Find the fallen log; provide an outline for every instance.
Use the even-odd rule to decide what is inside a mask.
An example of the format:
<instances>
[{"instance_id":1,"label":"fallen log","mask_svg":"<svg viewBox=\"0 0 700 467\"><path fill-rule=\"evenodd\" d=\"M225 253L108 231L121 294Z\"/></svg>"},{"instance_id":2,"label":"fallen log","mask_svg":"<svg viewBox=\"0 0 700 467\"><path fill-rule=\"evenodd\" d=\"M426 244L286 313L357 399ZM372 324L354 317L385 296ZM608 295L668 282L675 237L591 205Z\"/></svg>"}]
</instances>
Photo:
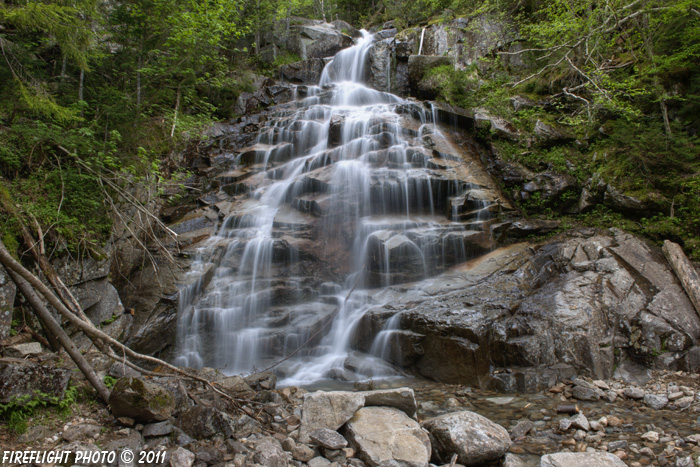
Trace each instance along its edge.
<instances>
[{"instance_id":1,"label":"fallen log","mask_svg":"<svg viewBox=\"0 0 700 467\"><path fill-rule=\"evenodd\" d=\"M662 249L668 261L679 280L690 300L698 313L700 315L700 278L696 269L684 253L681 247L676 243L666 240Z\"/></svg>"}]
</instances>

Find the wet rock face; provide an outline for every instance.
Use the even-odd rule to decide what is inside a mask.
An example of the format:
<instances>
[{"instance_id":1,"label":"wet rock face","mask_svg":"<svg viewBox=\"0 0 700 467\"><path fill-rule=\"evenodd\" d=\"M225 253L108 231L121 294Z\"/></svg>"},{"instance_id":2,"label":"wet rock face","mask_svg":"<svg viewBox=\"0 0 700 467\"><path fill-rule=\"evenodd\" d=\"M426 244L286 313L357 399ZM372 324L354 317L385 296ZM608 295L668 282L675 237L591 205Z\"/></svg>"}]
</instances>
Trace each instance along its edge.
<instances>
[{"instance_id":1,"label":"wet rock face","mask_svg":"<svg viewBox=\"0 0 700 467\"><path fill-rule=\"evenodd\" d=\"M573 233L535 249L522 245L504 248L431 281L422 290L401 294L387 290L377 297L390 300L392 309L401 316L400 328L411 332L411 339L401 339L406 331L397 331L395 339L395 353L416 356L405 364L422 375L444 381L486 385L507 391L532 391L576 372L586 373L597 378L610 378L616 365L616 355L659 368L694 371L698 366L695 343L700 333L700 319L660 254L635 237L618 230L607 232L587 232ZM369 324L373 316L386 316L379 307L365 317ZM491 373L491 367L506 368L514 371ZM414 350L417 345L423 350L418 356Z\"/></svg>"}]
</instances>

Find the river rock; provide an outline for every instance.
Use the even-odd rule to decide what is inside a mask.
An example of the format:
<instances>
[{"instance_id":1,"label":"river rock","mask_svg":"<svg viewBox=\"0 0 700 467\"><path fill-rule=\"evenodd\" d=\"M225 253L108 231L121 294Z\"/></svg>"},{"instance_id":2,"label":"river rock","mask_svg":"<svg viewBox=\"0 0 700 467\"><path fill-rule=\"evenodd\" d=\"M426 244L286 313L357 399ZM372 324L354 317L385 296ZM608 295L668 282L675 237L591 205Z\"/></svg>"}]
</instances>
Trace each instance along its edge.
<instances>
[{"instance_id":1,"label":"river rock","mask_svg":"<svg viewBox=\"0 0 700 467\"><path fill-rule=\"evenodd\" d=\"M632 399L641 399L645 397L645 392L643 389L635 387L629 387L624 389L623 394L626 397Z\"/></svg>"},{"instance_id":2,"label":"river rock","mask_svg":"<svg viewBox=\"0 0 700 467\"><path fill-rule=\"evenodd\" d=\"M310 447L304 444L300 444L293 447L291 451L293 459L297 461L304 462L308 462L313 459L315 454L314 450Z\"/></svg>"},{"instance_id":3,"label":"river rock","mask_svg":"<svg viewBox=\"0 0 700 467\"><path fill-rule=\"evenodd\" d=\"M287 455L281 446L279 441L273 438L265 438L257 443L253 456L255 463L268 467L287 467Z\"/></svg>"},{"instance_id":4,"label":"river rock","mask_svg":"<svg viewBox=\"0 0 700 467\"><path fill-rule=\"evenodd\" d=\"M384 389L371 391L362 392L365 399L364 406L382 406L393 407L403 411L410 417L415 418L417 407L414 391L410 388L403 387L403 388Z\"/></svg>"},{"instance_id":5,"label":"river rock","mask_svg":"<svg viewBox=\"0 0 700 467\"><path fill-rule=\"evenodd\" d=\"M194 406L181 413L177 420L177 425L186 433L196 439L202 439L211 437L217 434L220 434L227 438L234 435L236 428L236 424L235 420L225 413L213 407Z\"/></svg>"},{"instance_id":6,"label":"river rock","mask_svg":"<svg viewBox=\"0 0 700 467\"><path fill-rule=\"evenodd\" d=\"M449 462L452 454L456 453L460 464L467 466L495 461L502 457L510 447L511 441L507 431L501 426L476 413L468 411L461 411L440 416L427 420L421 424L431 435L434 457L444 463Z\"/></svg>"},{"instance_id":7,"label":"river rock","mask_svg":"<svg viewBox=\"0 0 700 467\"><path fill-rule=\"evenodd\" d=\"M601 399L597 389L577 385L572 388L571 392L573 397L578 400L585 401L593 401Z\"/></svg>"},{"instance_id":8,"label":"river rock","mask_svg":"<svg viewBox=\"0 0 700 467\"><path fill-rule=\"evenodd\" d=\"M170 467L192 467L195 461L195 454L182 447L178 447L176 451L171 454L170 459Z\"/></svg>"},{"instance_id":9,"label":"river rock","mask_svg":"<svg viewBox=\"0 0 700 467\"><path fill-rule=\"evenodd\" d=\"M340 391L326 392L317 391L304 396L299 437L299 441L303 443L309 443L311 440L308 434L316 429L325 428L332 430L337 430L353 417L356 411L364 406L365 400L364 396L360 393L344 392Z\"/></svg>"},{"instance_id":10,"label":"river rock","mask_svg":"<svg viewBox=\"0 0 700 467\"><path fill-rule=\"evenodd\" d=\"M348 444L347 440L340 434L336 431L324 428L319 428L309 433L312 442L327 449L337 450L346 447Z\"/></svg>"},{"instance_id":11,"label":"river rock","mask_svg":"<svg viewBox=\"0 0 700 467\"><path fill-rule=\"evenodd\" d=\"M371 467L377 467L387 463L407 467L427 467L431 456L431 445L428 435L417 422L398 409L385 407L366 407L357 411L345 427L346 435L352 447L357 450L357 455Z\"/></svg>"},{"instance_id":12,"label":"river rock","mask_svg":"<svg viewBox=\"0 0 700 467\"><path fill-rule=\"evenodd\" d=\"M66 390L71 377L70 370L59 369L15 359L0 359L0 404L6 404L15 398L26 396L34 397L36 392L40 393L39 397L62 398Z\"/></svg>"},{"instance_id":13,"label":"river rock","mask_svg":"<svg viewBox=\"0 0 700 467\"><path fill-rule=\"evenodd\" d=\"M129 417L141 422L162 421L168 419L175 408L175 400L171 393L162 387L135 377L126 377L118 380L110 392L109 402L112 413L115 417Z\"/></svg>"},{"instance_id":14,"label":"river rock","mask_svg":"<svg viewBox=\"0 0 700 467\"><path fill-rule=\"evenodd\" d=\"M643 400L646 405L656 410L662 409L668 404L669 400L666 396L660 395L649 394L645 394Z\"/></svg>"},{"instance_id":15,"label":"river rock","mask_svg":"<svg viewBox=\"0 0 700 467\"><path fill-rule=\"evenodd\" d=\"M590 424L587 418L583 413L579 413L571 418L571 424L575 427L585 431L589 431L591 429Z\"/></svg>"},{"instance_id":16,"label":"river rock","mask_svg":"<svg viewBox=\"0 0 700 467\"><path fill-rule=\"evenodd\" d=\"M562 453L547 454L542 457L541 462L541 467L623 467L627 465L616 456L610 453L600 452L570 453Z\"/></svg>"}]
</instances>

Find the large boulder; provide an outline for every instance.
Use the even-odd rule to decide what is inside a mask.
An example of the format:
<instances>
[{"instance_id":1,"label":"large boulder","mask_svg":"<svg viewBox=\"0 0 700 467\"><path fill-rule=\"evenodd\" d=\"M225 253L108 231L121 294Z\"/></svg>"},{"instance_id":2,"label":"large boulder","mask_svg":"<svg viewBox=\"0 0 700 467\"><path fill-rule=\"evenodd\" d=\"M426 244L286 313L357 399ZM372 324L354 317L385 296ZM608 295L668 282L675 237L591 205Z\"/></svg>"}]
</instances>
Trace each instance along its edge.
<instances>
[{"instance_id":1,"label":"large boulder","mask_svg":"<svg viewBox=\"0 0 700 467\"><path fill-rule=\"evenodd\" d=\"M168 420L175 408L175 399L169 391L158 385L133 377L125 377L118 380L110 392L109 403L113 414L116 418L127 417L143 422L159 421Z\"/></svg>"},{"instance_id":2,"label":"large boulder","mask_svg":"<svg viewBox=\"0 0 700 467\"><path fill-rule=\"evenodd\" d=\"M299 437L299 441L305 443L310 443L309 433L320 428L326 428L332 430L337 430L353 417L356 411L364 406L365 400L364 396L360 393L344 392L340 391L326 392L318 391L304 396Z\"/></svg>"},{"instance_id":3,"label":"large boulder","mask_svg":"<svg viewBox=\"0 0 700 467\"><path fill-rule=\"evenodd\" d=\"M397 409L385 407L365 407L356 412L345 428L346 437L361 459L371 467L377 467L381 465L397 465L403 467L427 467L431 456L431 444L427 434L416 421L410 418L403 412Z\"/></svg>"},{"instance_id":4,"label":"large boulder","mask_svg":"<svg viewBox=\"0 0 700 467\"><path fill-rule=\"evenodd\" d=\"M68 370L53 368L43 365L38 365L18 359L0 359L0 404L6 404L14 399L22 397L56 398L61 399L66 391L72 373Z\"/></svg>"},{"instance_id":5,"label":"large boulder","mask_svg":"<svg viewBox=\"0 0 700 467\"><path fill-rule=\"evenodd\" d=\"M466 466L479 465L495 461L504 456L511 444L511 439L506 429L482 416L471 411L462 411L447 414L427 420L420 425L430 433L430 435L434 457L444 463L448 462L453 454L457 454L459 463Z\"/></svg>"}]
</instances>

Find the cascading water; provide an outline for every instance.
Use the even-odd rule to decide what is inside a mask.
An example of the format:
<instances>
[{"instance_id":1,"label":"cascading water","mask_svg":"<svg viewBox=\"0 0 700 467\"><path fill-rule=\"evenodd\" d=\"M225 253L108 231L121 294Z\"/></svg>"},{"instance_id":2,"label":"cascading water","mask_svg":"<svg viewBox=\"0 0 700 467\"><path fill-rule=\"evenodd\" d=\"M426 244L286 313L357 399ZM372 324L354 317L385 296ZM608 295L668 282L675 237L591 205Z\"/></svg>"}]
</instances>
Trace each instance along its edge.
<instances>
[{"instance_id":1,"label":"cascading water","mask_svg":"<svg viewBox=\"0 0 700 467\"><path fill-rule=\"evenodd\" d=\"M261 370L306 344L301 352L278 368L284 377L283 384L308 384L325 378L356 379L394 375L400 372L382 359L389 359L391 335L398 325L398 318L390 319L366 353L352 351L366 310L384 304L373 298L372 289L422 280L491 247L486 223L493 204L487 188L473 181L458 148L451 146L439 129L432 109L365 86L365 63L374 38L365 31L355 46L339 52L324 69L319 86L298 87L298 98L292 105L282 106L257 137L255 145L239 152L231 179L236 181L231 200L236 205L217 233L202 247L193 267L193 276L214 275L206 288L199 279L181 293L176 364L191 367L212 366L230 374Z\"/></svg>"}]
</instances>

